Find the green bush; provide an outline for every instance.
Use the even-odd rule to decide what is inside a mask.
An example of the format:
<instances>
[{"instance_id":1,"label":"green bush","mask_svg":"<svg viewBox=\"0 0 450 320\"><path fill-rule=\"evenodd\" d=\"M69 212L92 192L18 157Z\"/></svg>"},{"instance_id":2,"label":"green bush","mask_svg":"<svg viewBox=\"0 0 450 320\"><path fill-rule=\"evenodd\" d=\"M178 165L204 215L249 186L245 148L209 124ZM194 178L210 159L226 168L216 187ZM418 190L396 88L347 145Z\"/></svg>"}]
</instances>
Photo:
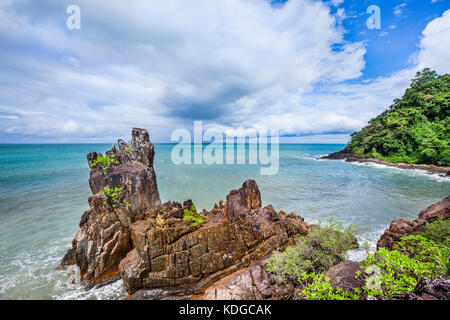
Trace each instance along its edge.
<instances>
[{"instance_id":1,"label":"green bush","mask_svg":"<svg viewBox=\"0 0 450 320\"><path fill-rule=\"evenodd\" d=\"M435 242L446 246L450 246L450 219L443 220L442 217L434 221L429 224L425 225L421 235Z\"/></svg>"},{"instance_id":2,"label":"green bush","mask_svg":"<svg viewBox=\"0 0 450 320\"><path fill-rule=\"evenodd\" d=\"M100 165L104 173L109 169L112 164L119 164L119 161L114 158L114 156L99 156L92 162L91 167L95 167L96 165Z\"/></svg>"},{"instance_id":3,"label":"green bush","mask_svg":"<svg viewBox=\"0 0 450 320\"><path fill-rule=\"evenodd\" d=\"M442 245L420 235L410 236L402 238L400 242L395 245L394 249L399 251L413 258L418 262L431 263L433 264L431 271L436 275L440 276L449 274L448 264L450 257L449 250L450 252L450 247L446 245Z\"/></svg>"},{"instance_id":4,"label":"green bush","mask_svg":"<svg viewBox=\"0 0 450 320\"><path fill-rule=\"evenodd\" d=\"M201 224L204 223L204 222L206 218L203 214L198 214L195 205L192 205L190 209L184 209L183 219L188 223L193 226L196 226Z\"/></svg>"},{"instance_id":5,"label":"green bush","mask_svg":"<svg viewBox=\"0 0 450 320\"><path fill-rule=\"evenodd\" d=\"M423 277L432 277L445 275L448 271L449 247L441 246L430 240L420 236L409 236L401 239L401 241L394 246L394 250L390 251L384 248L379 249L375 254L369 254L367 258L362 262L362 269L366 271L369 267L378 272L368 278L364 287L364 292L369 296L385 299L391 299L397 295L401 295L413 291L416 286L419 279ZM379 285L373 286L374 279ZM357 276L362 273L358 271Z\"/></svg>"},{"instance_id":6,"label":"green bush","mask_svg":"<svg viewBox=\"0 0 450 320\"><path fill-rule=\"evenodd\" d=\"M310 233L297 239L296 245L287 247L284 252L275 252L273 256L267 261L266 266L267 272L272 273L277 281L282 282L291 277L296 279L304 273L317 272L322 272L345 259L347 251L358 247L353 228L343 229L340 224L330 220L326 226L315 226Z\"/></svg>"},{"instance_id":7,"label":"green bush","mask_svg":"<svg viewBox=\"0 0 450 320\"><path fill-rule=\"evenodd\" d=\"M303 298L307 300L358 300L360 297L360 290L356 288L354 293L345 290L339 287L333 288L329 282L329 278L322 274L312 273L308 273L304 272L298 280L302 285L303 287L299 295Z\"/></svg>"}]
</instances>

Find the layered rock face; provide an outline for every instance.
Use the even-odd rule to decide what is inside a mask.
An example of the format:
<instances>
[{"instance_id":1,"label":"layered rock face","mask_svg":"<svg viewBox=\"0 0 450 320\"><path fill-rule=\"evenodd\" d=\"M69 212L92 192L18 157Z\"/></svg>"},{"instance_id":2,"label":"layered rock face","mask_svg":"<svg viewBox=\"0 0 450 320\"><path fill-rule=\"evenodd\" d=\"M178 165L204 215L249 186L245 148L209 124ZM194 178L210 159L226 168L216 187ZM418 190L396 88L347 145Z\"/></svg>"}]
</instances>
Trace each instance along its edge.
<instances>
[{"instance_id":1,"label":"layered rock face","mask_svg":"<svg viewBox=\"0 0 450 320\"><path fill-rule=\"evenodd\" d=\"M272 251L293 243L295 237L309 233L311 228L302 218L294 214L288 215L282 212L276 212L271 206L261 207L261 196L256 182L248 179L240 189L231 191L225 204L216 205L211 212L203 212L206 218L204 223L198 226L190 226L182 219L184 210L191 208L189 203L182 204L170 202L163 205L163 209L157 216L137 221L130 226L133 248L120 264L120 270L124 285L128 292L132 293L142 288L183 287L182 294L199 294L209 284L214 282L224 276L268 255Z\"/></svg>"},{"instance_id":2,"label":"layered rock face","mask_svg":"<svg viewBox=\"0 0 450 320\"><path fill-rule=\"evenodd\" d=\"M62 268L71 265L77 265L80 269L81 279L87 287L104 284L119 277L119 263L131 249L130 225L135 221L155 215L161 203L158 191L156 177L153 167L154 147L146 130L134 128L132 132L131 147L122 140L118 140L119 150L114 147L104 155L93 152L87 155L88 162L91 169L89 183L93 195L89 197L90 210L84 213L79 224L80 228L72 242L72 247L66 254L60 263Z\"/></svg>"},{"instance_id":3,"label":"layered rock face","mask_svg":"<svg viewBox=\"0 0 450 320\"><path fill-rule=\"evenodd\" d=\"M298 215L275 211L271 206L262 207L260 190L254 180L246 180L240 189L230 191L225 202L221 200L210 212L203 210L200 223L196 225L184 219L186 212L198 216L197 210L190 200L180 203L171 201L161 204L153 165L154 149L146 130L134 128L130 146L122 140L118 141L119 149L114 147L103 156L94 152L86 155L91 169L89 183L93 194L89 199L90 209L83 214L78 232L72 242L72 247L61 261L61 269L75 264L80 270L80 278L86 287L98 286L122 278L124 286L131 295L140 290L134 297L153 298L167 298L193 295L202 293L206 287L223 277L267 256L275 249L283 249L286 245L293 244L296 237L310 232L310 226Z\"/></svg>"},{"instance_id":4,"label":"layered rock face","mask_svg":"<svg viewBox=\"0 0 450 320\"><path fill-rule=\"evenodd\" d=\"M404 237L411 235L416 235L423 231L423 226L428 223L430 223L439 218L448 219L450 218L450 196L428 207L420 212L418 218L412 222L405 219L393 220L390 225L385 231L378 241L377 244L377 248L384 247L388 249L392 249L394 244Z\"/></svg>"},{"instance_id":5,"label":"layered rock face","mask_svg":"<svg viewBox=\"0 0 450 320\"><path fill-rule=\"evenodd\" d=\"M200 300L266 300L270 299L275 300L295 300L299 299L299 287L298 283L289 279L282 283L277 282L272 274L267 272L265 266L268 257L253 263L248 267L233 273L222 279L210 286L205 290L204 294L200 296Z\"/></svg>"}]
</instances>

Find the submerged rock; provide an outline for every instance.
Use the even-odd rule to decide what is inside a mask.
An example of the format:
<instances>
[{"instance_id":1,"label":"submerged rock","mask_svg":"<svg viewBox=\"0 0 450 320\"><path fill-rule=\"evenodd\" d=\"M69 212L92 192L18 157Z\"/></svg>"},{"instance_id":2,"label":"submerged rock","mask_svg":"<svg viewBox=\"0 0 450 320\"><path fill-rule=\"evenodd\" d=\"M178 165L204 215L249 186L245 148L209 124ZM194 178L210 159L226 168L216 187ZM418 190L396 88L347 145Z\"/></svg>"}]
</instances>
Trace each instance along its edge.
<instances>
[{"instance_id":1,"label":"submerged rock","mask_svg":"<svg viewBox=\"0 0 450 320\"><path fill-rule=\"evenodd\" d=\"M411 222L405 219L393 220L390 225L385 231L378 241L377 244L377 248L383 247L391 250L396 242L400 241L401 238L411 235L417 235L423 231L423 226L439 218L448 219L450 218L450 195L444 199L428 207L420 212L418 218Z\"/></svg>"}]
</instances>

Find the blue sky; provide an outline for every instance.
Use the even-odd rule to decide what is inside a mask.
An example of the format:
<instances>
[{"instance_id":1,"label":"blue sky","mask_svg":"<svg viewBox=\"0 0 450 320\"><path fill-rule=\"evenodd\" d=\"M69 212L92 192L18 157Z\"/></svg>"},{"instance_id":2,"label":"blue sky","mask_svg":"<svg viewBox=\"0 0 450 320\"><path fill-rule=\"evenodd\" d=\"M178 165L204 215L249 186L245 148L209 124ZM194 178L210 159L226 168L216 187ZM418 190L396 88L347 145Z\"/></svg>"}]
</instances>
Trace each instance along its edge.
<instances>
[{"instance_id":1,"label":"blue sky","mask_svg":"<svg viewBox=\"0 0 450 320\"><path fill-rule=\"evenodd\" d=\"M242 136L251 129L270 128L281 129L282 142L315 143L346 143L351 132L358 130L372 117L386 109L394 98L401 96L416 71L428 66L440 73L450 73L450 2L445 0L407 1L291 0L287 1L249 0L144 1L90 0L3 0L0 8L0 143L79 142L110 142L120 138L128 139L132 127L147 127L154 142L169 142L172 131L181 128L192 130L194 120L202 120L205 128L230 131ZM81 30L68 30L66 8L74 3L81 9ZM366 21L370 15L366 11L370 5L379 5L381 12L381 29L367 29Z\"/></svg>"}]
</instances>

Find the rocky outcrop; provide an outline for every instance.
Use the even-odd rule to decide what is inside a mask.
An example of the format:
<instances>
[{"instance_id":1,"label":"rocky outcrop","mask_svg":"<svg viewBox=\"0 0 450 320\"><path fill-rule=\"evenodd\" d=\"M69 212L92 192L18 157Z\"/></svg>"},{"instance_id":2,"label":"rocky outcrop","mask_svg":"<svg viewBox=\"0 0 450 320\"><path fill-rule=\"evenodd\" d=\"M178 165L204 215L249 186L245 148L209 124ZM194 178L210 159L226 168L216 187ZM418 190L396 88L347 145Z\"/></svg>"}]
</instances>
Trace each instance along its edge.
<instances>
[{"instance_id":1,"label":"rocky outcrop","mask_svg":"<svg viewBox=\"0 0 450 320\"><path fill-rule=\"evenodd\" d=\"M319 158L323 160L345 160L345 162L372 163L374 163L386 166L395 167L401 169L405 169L420 170L430 174L437 174L443 177L450 178L450 166L439 166L427 164L420 164L397 162L389 162L381 159L373 158L361 158L356 155L349 147L345 147L343 150L336 152L330 154Z\"/></svg>"},{"instance_id":2,"label":"rocky outcrop","mask_svg":"<svg viewBox=\"0 0 450 320\"><path fill-rule=\"evenodd\" d=\"M93 152L86 156L91 169L89 183L92 193L89 199L90 210L85 212L80 221L80 228L72 242L72 247L61 261L60 268L77 267L80 279L87 288L103 285L122 277L125 289L137 299L168 298L186 297L201 293L214 282L267 256L275 249L280 249L294 242L295 237L309 233L311 227L298 215L275 211L272 206L262 207L260 190L254 180L246 180L240 189L230 191L225 202L221 200L210 212L205 210L199 215L191 200L180 203L171 201L161 204L153 165L154 147L146 130L134 128L132 132L132 138L130 146L122 140L118 141L118 149L114 146L104 155ZM185 213L197 217L197 224L184 219Z\"/></svg>"},{"instance_id":3,"label":"rocky outcrop","mask_svg":"<svg viewBox=\"0 0 450 320\"><path fill-rule=\"evenodd\" d=\"M404 237L411 235L416 235L423 231L423 226L441 217L444 219L450 218L450 195L448 197L428 207L420 212L418 218L412 222L405 219L393 220L390 225L385 231L378 241L377 244L377 248L383 247L388 249L392 249L394 244Z\"/></svg>"},{"instance_id":4,"label":"rocky outcrop","mask_svg":"<svg viewBox=\"0 0 450 320\"><path fill-rule=\"evenodd\" d=\"M420 279L414 290L414 292L406 294L402 299L409 300L450 300L450 279L438 278L440 277L432 278L425 278Z\"/></svg>"},{"instance_id":5,"label":"rocky outcrop","mask_svg":"<svg viewBox=\"0 0 450 320\"><path fill-rule=\"evenodd\" d=\"M209 287L205 290L204 294L199 297L203 300L284 300L299 299L298 291L299 285L295 280L289 279L282 283L277 282L274 278L272 274L266 272L265 264L269 256L252 264L248 267L238 271L220 280Z\"/></svg>"},{"instance_id":6,"label":"rocky outcrop","mask_svg":"<svg viewBox=\"0 0 450 320\"><path fill-rule=\"evenodd\" d=\"M119 263L132 248L130 228L131 224L139 220L154 216L161 203L158 191L156 177L153 167L154 147L146 130L134 128L130 147L124 141L118 140L119 150L114 147L104 155L93 152L86 156L91 169L89 183L93 195L89 197L90 209L83 214L79 224L80 228L72 242L72 247L66 254L61 262L61 269L73 264L79 267L81 280L88 287L105 284L119 278Z\"/></svg>"},{"instance_id":7,"label":"rocky outcrop","mask_svg":"<svg viewBox=\"0 0 450 320\"><path fill-rule=\"evenodd\" d=\"M355 156L354 152L350 149L346 147L343 150L336 152L330 154L322 157L319 159L338 160L344 160L348 158L354 158Z\"/></svg>"},{"instance_id":8,"label":"rocky outcrop","mask_svg":"<svg viewBox=\"0 0 450 320\"><path fill-rule=\"evenodd\" d=\"M133 293L140 289L149 289L171 287L181 295L201 293L205 287L232 272L248 266L252 263L268 255L275 249L280 249L294 242L295 237L309 233L311 228L299 215L276 212L270 205L262 208L260 191L254 180L246 180L240 189L231 191L227 197L227 201L218 205L210 212L203 211L205 222L197 226L191 226L182 219L184 210L190 210L189 204L169 203L163 205L163 209L157 216L134 222L130 227L133 248L120 263L120 270L124 285L129 293ZM136 296L151 295L151 290L146 293L140 292Z\"/></svg>"},{"instance_id":9,"label":"rocky outcrop","mask_svg":"<svg viewBox=\"0 0 450 320\"><path fill-rule=\"evenodd\" d=\"M273 275L267 272L265 267L267 259L271 257L267 257L251 264L249 267L238 271L224 278L207 288L200 299L205 300L294 300L300 299L301 284L295 279L289 278L281 283L276 281ZM357 271L361 271L361 264L355 261L345 260L330 268L323 274L329 278L329 283L335 288L342 288L347 291L353 291L362 288L364 284L364 278L361 274L357 276Z\"/></svg>"}]
</instances>

